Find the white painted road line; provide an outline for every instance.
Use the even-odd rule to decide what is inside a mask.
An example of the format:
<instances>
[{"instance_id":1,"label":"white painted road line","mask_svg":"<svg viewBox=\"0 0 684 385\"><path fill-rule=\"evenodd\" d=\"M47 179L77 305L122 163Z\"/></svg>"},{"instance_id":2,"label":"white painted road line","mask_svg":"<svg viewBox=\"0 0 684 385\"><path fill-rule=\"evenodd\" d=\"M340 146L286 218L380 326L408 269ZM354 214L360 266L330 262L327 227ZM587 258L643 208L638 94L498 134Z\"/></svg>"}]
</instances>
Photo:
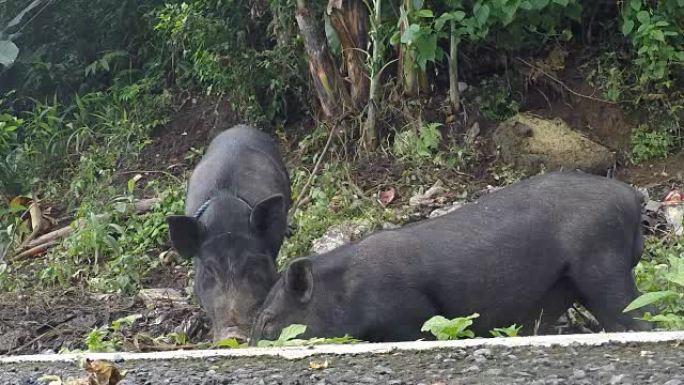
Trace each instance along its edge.
<instances>
[{"instance_id":1,"label":"white painted road line","mask_svg":"<svg viewBox=\"0 0 684 385\"><path fill-rule=\"evenodd\" d=\"M86 358L101 360L160 360L244 357L277 356L289 359L297 359L320 354L380 354L400 350L425 350L441 348L456 348L498 346L509 347L532 346L575 345L593 346L611 343L641 343L670 342L679 343L684 350L684 331L669 332L600 333L596 334L554 335L523 337L469 339L452 341L420 341L389 343L364 343L345 345L320 345L308 347L262 348L208 350L186 350L140 353L81 353L25 355L0 357L0 364L6 364L26 362L71 362Z\"/></svg>"}]
</instances>

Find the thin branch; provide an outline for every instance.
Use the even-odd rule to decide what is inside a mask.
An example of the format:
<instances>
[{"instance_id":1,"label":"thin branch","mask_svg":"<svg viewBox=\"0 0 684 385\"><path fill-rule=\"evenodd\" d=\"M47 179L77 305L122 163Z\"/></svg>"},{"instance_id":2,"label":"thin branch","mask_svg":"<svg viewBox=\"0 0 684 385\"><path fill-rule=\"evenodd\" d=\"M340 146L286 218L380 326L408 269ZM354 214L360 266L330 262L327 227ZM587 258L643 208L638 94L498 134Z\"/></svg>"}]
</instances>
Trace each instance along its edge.
<instances>
[{"instance_id":1,"label":"thin branch","mask_svg":"<svg viewBox=\"0 0 684 385\"><path fill-rule=\"evenodd\" d=\"M516 57L516 61L517 60L533 69L537 70L548 78L552 80L557 83L567 91L576 96L599 102L609 104L618 104L614 102L589 95L582 94L575 91L565 84L565 83L553 76L544 71L543 69L530 63L519 57Z\"/></svg>"},{"instance_id":2,"label":"thin branch","mask_svg":"<svg viewBox=\"0 0 684 385\"><path fill-rule=\"evenodd\" d=\"M323 149L319 154L317 160L311 173L306 183L303 187L299 194L295 203L292 207L292 209L289 215L288 221L291 221L295 214L305 197L309 187L318 171L324 157L332 141L332 139L336 131L339 124L344 118L346 114L336 120L331 129L326 143Z\"/></svg>"}]
</instances>

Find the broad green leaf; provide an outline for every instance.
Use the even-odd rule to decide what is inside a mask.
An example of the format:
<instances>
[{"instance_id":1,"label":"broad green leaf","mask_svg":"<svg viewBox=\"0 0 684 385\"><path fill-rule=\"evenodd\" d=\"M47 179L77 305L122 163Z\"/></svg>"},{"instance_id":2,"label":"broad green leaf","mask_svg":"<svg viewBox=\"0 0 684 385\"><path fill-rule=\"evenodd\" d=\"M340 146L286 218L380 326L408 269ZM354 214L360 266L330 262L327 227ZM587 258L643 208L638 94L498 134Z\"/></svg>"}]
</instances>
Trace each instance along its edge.
<instances>
[{"instance_id":1,"label":"broad green leaf","mask_svg":"<svg viewBox=\"0 0 684 385\"><path fill-rule=\"evenodd\" d=\"M7 67L13 64L17 57L19 52L19 48L11 41L7 40L0 40L0 65Z\"/></svg>"},{"instance_id":2,"label":"broad green leaf","mask_svg":"<svg viewBox=\"0 0 684 385\"><path fill-rule=\"evenodd\" d=\"M229 339L224 339L219 341L215 343L215 346L221 348L229 348L234 349L239 348L241 347L239 342L234 338L227 338Z\"/></svg>"},{"instance_id":3,"label":"broad green leaf","mask_svg":"<svg viewBox=\"0 0 684 385\"><path fill-rule=\"evenodd\" d=\"M548 5L549 1L550 0L531 0L531 2L535 9L542 9L546 7Z\"/></svg>"},{"instance_id":4,"label":"broad green leaf","mask_svg":"<svg viewBox=\"0 0 684 385\"><path fill-rule=\"evenodd\" d=\"M524 10L529 10L533 9L533 6L531 2L529 1L522 1L520 5L520 8Z\"/></svg>"},{"instance_id":5,"label":"broad green leaf","mask_svg":"<svg viewBox=\"0 0 684 385\"><path fill-rule=\"evenodd\" d=\"M306 331L306 325L298 324L293 324L284 328L281 333L278 339L280 341L286 341L291 340L302 334Z\"/></svg>"},{"instance_id":6,"label":"broad green leaf","mask_svg":"<svg viewBox=\"0 0 684 385\"><path fill-rule=\"evenodd\" d=\"M475 313L466 317L459 317L449 320L442 316L435 316L425 322L421 328L421 331L425 332L429 332L435 336L439 340L449 340L464 337L474 337L474 333L466 328L473 324L473 319L479 317L479 314Z\"/></svg>"},{"instance_id":7,"label":"broad green leaf","mask_svg":"<svg viewBox=\"0 0 684 385\"><path fill-rule=\"evenodd\" d=\"M630 7L636 12L640 11L642 6L642 0L631 0L630 3Z\"/></svg>"},{"instance_id":8,"label":"broad green leaf","mask_svg":"<svg viewBox=\"0 0 684 385\"><path fill-rule=\"evenodd\" d=\"M420 32L420 25L416 24L411 24L402 35L401 38L401 43L404 44L409 44L415 41Z\"/></svg>"},{"instance_id":9,"label":"broad green leaf","mask_svg":"<svg viewBox=\"0 0 684 385\"><path fill-rule=\"evenodd\" d=\"M474 8L474 15L479 25L484 25L488 19L489 18L490 10L489 6L486 4L484 4L479 7Z\"/></svg>"},{"instance_id":10,"label":"broad green leaf","mask_svg":"<svg viewBox=\"0 0 684 385\"><path fill-rule=\"evenodd\" d=\"M437 36L435 33L430 35L416 40L415 44L417 52L417 61L421 69L425 70L428 61L435 61L436 54L437 48Z\"/></svg>"},{"instance_id":11,"label":"broad green leaf","mask_svg":"<svg viewBox=\"0 0 684 385\"><path fill-rule=\"evenodd\" d=\"M570 0L553 0L553 2L562 6L565 7L568 5L569 1Z\"/></svg>"},{"instance_id":12,"label":"broad green leaf","mask_svg":"<svg viewBox=\"0 0 684 385\"><path fill-rule=\"evenodd\" d=\"M636 16L638 21L642 24L648 24L650 21L650 15L648 11L639 11Z\"/></svg>"},{"instance_id":13,"label":"broad green leaf","mask_svg":"<svg viewBox=\"0 0 684 385\"><path fill-rule=\"evenodd\" d=\"M445 23L449 21L462 21L465 17L465 12L461 11L454 11L452 12L444 13L438 17L435 21L435 31L441 31Z\"/></svg>"},{"instance_id":14,"label":"broad green leaf","mask_svg":"<svg viewBox=\"0 0 684 385\"><path fill-rule=\"evenodd\" d=\"M622 312L628 312L661 301L665 299L672 298L678 296L677 292L667 290L669 291L659 291L646 293L640 296L630 303Z\"/></svg>"},{"instance_id":15,"label":"broad green leaf","mask_svg":"<svg viewBox=\"0 0 684 385\"><path fill-rule=\"evenodd\" d=\"M112 321L111 326L112 324L112 329L115 331L119 331L122 327L127 326L132 326L135 322L137 320L143 317L141 314L133 314L128 316L120 318L116 320Z\"/></svg>"},{"instance_id":16,"label":"broad green leaf","mask_svg":"<svg viewBox=\"0 0 684 385\"><path fill-rule=\"evenodd\" d=\"M432 10L428 9L422 9L418 11L414 14L418 17L426 18L430 18L434 17Z\"/></svg>"},{"instance_id":17,"label":"broad green leaf","mask_svg":"<svg viewBox=\"0 0 684 385\"><path fill-rule=\"evenodd\" d=\"M627 36L631 33L633 29L635 24L633 20L627 19L629 20L624 20L622 27L622 33L626 36Z\"/></svg>"},{"instance_id":18,"label":"broad green leaf","mask_svg":"<svg viewBox=\"0 0 684 385\"><path fill-rule=\"evenodd\" d=\"M390 40L390 44L394 46L396 46L400 41L401 34L400 31L396 31L391 37Z\"/></svg>"},{"instance_id":19,"label":"broad green leaf","mask_svg":"<svg viewBox=\"0 0 684 385\"><path fill-rule=\"evenodd\" d=\"M660 30L654 30L651 32L651 36L656 40L663 42L665 41L664 35L662 31Z\"/></svg>"},{"instance_id":20,"label":"broad green leaf","mask_svg":"<svg viewBox=\"0 0 684 385\"><path fill-rule=\"evenodd\" d=\"M676 284L680 286L684 287L684 269L681 269L677 271L671 271L666 274L665 277L668 281ZM670 269L673 270L675 269Z\"/></svg>"}]
</instances>

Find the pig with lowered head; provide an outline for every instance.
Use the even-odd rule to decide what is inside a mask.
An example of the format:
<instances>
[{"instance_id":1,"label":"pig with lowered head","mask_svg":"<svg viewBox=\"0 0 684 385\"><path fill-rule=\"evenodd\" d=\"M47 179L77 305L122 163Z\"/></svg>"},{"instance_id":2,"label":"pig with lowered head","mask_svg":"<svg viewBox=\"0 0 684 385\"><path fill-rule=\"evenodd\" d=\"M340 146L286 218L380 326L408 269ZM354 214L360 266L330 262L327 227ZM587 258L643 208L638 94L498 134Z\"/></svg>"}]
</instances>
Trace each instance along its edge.
<instances>
[{"instance_id":1,"label":"pig with lowered head","mask_svg":"<svg viewBox=\"0 0 684 385\"><path fill-rule=\"evenodd\" d=\"M414 223L398 229L376 232L355 243L346 245L325 254L294 260L271 290L252 329L251 342L277 338L282 328L294 323L308 325L304 337L333 337L348 334L366 341L397 341L431 337L420 332L421 325L435 314L449 318L479 313L472 330L483 337L494 327L504 327L515 323L524 325L523 331L530 333L537 318L553 323L576 299L588 307L606 330L647 329L647 324L621 312L638 294L632 272L642 253L641 212L640 196L633 188L616 180L575 172L554 172L528 179L485 196L475 203L467 205L441 217Z\"/></svg>"},{"instance_id":2,"label":"pig with lowered head","mask_svg":"<svg viewBox=\"0 0 684 385\"><path fill-rule=\"evenodd\" d=\"M167 220L171 241L181 256L195 257L195 295L211 320L215 340L230 338L246 339L254 316L277 277L275 261L287 231L287 214L290 204L290 180L276 143L266 134L250 126L238 125L219 134L211 142L203 158L192 173L189 181L184 215L169 216Z\"/></svg>"}]
</instances>

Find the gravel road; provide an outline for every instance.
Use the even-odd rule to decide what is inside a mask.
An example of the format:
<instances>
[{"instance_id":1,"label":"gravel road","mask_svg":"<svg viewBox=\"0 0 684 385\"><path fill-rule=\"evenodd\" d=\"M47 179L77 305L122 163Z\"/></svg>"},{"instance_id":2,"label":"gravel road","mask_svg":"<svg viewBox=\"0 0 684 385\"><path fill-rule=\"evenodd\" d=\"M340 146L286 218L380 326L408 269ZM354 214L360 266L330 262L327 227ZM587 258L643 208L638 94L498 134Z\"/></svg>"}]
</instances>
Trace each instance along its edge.
<instances>
[{"instance_id":1,"label":"gravel road","mask_svg":"<svg viewBox=\"0 0 684 385\"><path fill-rule=\"evenodd\" d=\"M474 384L582 385L605 384L610 385L635 384L684 385L684 344L680 342L606 344L599 346L505 347L445 348L423 351L397 351L385 354L319 355L295 360L273 357L218 358L117 362L118 367L127 371L125 378L118 385L149 384L262 384L386 384L390 385L413 384L437 385ZM59 376L63 378L83 376L76 363L28 363L0 364L0 384L41 384L37 379L46 374ZM328 360L328 368L311 368Z\"/></svg>"}]
</instances>

